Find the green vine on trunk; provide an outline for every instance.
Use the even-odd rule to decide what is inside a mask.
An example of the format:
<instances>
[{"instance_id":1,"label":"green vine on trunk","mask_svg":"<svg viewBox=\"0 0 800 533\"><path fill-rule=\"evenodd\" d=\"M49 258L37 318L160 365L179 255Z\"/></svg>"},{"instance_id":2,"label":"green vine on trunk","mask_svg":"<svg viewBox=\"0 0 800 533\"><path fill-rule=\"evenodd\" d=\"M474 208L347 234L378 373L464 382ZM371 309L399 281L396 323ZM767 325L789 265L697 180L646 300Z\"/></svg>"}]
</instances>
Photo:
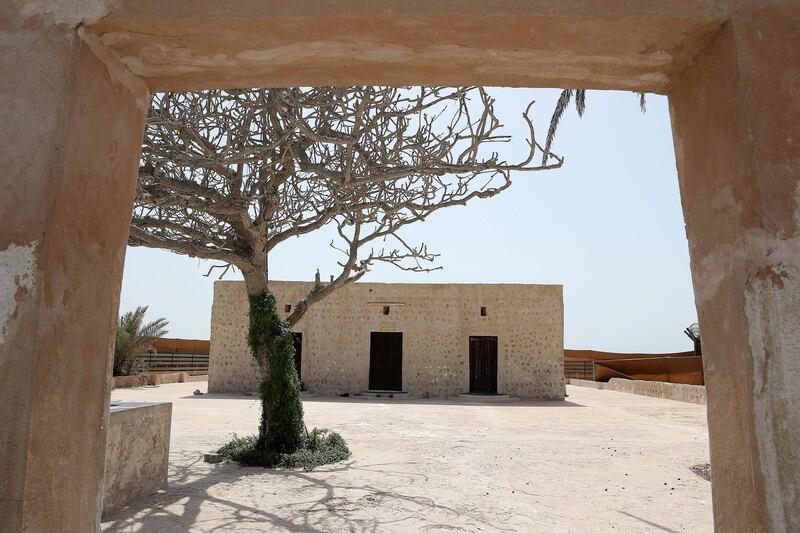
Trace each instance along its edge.
<instances>
[{"instance_id":1,"label":"green vine on trunk","mask_svg":"<svg viewBox=\"0 0 800 533\"><path fill-rule=\"evenodd\" d=\"M233 439L216 451L228 461L233 461L245 466L259 466L271 468L301 468L310 470L318 466L346 460L351 454L346 443L339 433L317 428L307 433L303 420L303 410L300 395L300 384L294 364L295 355L292 335L287 323L277 313L275 296L267 290L260 294L249 297L250 311L250 322L248 332L248 342L252 354L265 376L260 387L262 414L258 435L240 437L233 435Z\"/></svg>"},{"instance_id":2,"label":"green vine on trunk","mask_svg":"<svg viewBox=\"0 0 800 533\"><path fill-rule=\"evenodd\" d=\"M292 454L304 444L304 433L303 410L300 395L300 384L294 365L294 353L293 339L288 325L277 312L275 295L268 291L263 291L260 295L249 296L250 312L250 321L248 333L248 342L253 356L260 366L267 362L268 372L260 387L260 397L262 404L262 416L256 448L266 452L285 454Z\"/></svg>"}]
</instances>

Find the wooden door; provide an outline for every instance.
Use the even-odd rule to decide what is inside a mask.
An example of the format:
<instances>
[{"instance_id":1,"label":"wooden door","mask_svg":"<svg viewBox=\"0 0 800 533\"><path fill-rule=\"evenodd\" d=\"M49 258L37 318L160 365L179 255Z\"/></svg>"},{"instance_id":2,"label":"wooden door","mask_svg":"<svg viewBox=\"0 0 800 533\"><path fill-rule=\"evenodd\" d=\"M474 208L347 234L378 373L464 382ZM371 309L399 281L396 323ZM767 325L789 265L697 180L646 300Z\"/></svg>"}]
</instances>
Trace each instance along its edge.
<instances>
[{"instance_id":1,"label":"wooden door","mask_svg":"<svg viewBox=\"0 0 800 533\"><path fill-rule=\"evenodd\" d=\"M470 393L483 394L497 394L497 375L498 361L497 340L497 336L470 336L469 341L470 389Z\"/></svg>"},{"instance_id":2,"label":"wooden door","mask_svg":"<svg viewBox=\"0 0 800 533\"><path fill-rule=\"evenodd\" d=\"M292 332L293 341L293 345L295 353L294 360L295 368L297 373L298 379L302 379L301 375L302 347L302 332Z\"/></svg>"},{"instance_id":3,"label":"wooden door","mask_svg":"<svg viewBox=\"0 0 800 533\"><path fill-rule=\"evenodd\" d=\"M403 336L402 332L371 332L370 349L369 390L402 391L402 356Z\"/></svg>"}]
</instances>

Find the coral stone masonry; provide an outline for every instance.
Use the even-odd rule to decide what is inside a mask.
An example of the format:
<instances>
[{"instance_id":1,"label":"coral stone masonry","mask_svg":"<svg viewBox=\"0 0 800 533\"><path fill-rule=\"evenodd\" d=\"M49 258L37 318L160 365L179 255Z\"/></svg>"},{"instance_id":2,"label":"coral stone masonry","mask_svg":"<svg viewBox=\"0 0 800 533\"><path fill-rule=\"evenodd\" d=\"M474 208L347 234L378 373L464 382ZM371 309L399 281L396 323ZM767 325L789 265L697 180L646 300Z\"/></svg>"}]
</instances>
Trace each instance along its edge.
<instances>
[{"instance_id":1,"label":"coral stone masonry","mask_svg":"<svg viewBox=\"0 0 800 533\"><path fill-rule=\"evenodd\" d=\"M172 415L172 404L167 402L112 402L106 447L103 498L103 512L108 513L119 510L137 499L145 498L165 487L167 483Z\"/></svg>"},{"instance_id":2,"label":"coral stone masonry","mask_svg":"<svg viewBox=\"0 0 800 533\"><path fill-rule=\"evenodd\" d=\"M301 355L298 362L303 385L311 392L328 395L376 390L389 390L424 396L450 396L468 392L508 394L524 398L563 399L565 387L563 375L563 306L561 285L449 284L405 284L355 283L340 289L327 298L313 305L295 327L295 343ZM245 284L238 281L215 282L212 318L209 392L242 392L257 390L258 374L246 342L248 311ZM311 289L312 283L275 281L269 284L284 314Z\"/></svg>"}]
</instances>

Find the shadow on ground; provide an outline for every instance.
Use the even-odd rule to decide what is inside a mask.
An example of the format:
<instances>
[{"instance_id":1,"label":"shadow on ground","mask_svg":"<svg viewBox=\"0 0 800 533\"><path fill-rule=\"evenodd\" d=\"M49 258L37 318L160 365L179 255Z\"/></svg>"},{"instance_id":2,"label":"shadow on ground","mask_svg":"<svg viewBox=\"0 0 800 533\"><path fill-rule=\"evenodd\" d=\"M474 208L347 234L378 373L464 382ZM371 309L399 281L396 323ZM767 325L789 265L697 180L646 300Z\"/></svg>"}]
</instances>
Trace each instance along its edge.
<instances>
[{"instance_id":1,"label":"shadow on ground","mask_svg":"<svg viewBox=\"0 0 800 533\"><path fill-rule=\"evenodd\" d=\"M103 531L113 532L142 531L146 532L211 531L273 531L312 532L347 531L363 533L384 531L398 528L408 521L408 528L423 531L443 529L469 531L481 530L511 531L486 522L481 517L439 504L432 498L405 495L396 490L379 489L371 485L356 486L346 482L347 478L336 474L376 473L383 477L397 477L400 486L429 481L425 474L387 470L388 464L358 466L352 461L320 468L312 472L288 470L270 470L254 467L241 467L235 464L205 465L201 459L186 457L178 464L172 464L168 488L129 505L103 518ZM250 490L263 490L263 506L247 505L219 495L228 487L245 482ZM310 490L322 493L319 497L276 506L271 505L269 500L276 487L307 494ZM468 529L437 522L431 514L466 520L475 526ZM204 520L201 516L203 506L215 507L213 521ZM420 527L420 519L428 523ZM341 482L330 481L337 476ZM364 494L356 498L353 494Z\"/></svg>"}]
</instances>

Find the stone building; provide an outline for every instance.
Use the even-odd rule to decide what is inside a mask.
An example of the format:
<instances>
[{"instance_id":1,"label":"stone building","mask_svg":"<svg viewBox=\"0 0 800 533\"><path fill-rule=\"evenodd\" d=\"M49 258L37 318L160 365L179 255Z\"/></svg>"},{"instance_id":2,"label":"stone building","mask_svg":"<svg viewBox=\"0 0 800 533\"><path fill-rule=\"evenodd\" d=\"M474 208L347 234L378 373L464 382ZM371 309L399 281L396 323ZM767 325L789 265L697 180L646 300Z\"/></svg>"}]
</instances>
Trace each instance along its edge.
<instances>
[{"instance_id":1,"label":"stone building","mask_svg":"<svg viewBox=\"0 0 800 533\"><path fill-rule=\"evenodd\" d=\"M377 390L405 391L414 395L447 396L470 392L507 394L523 398L563 399L565 394L563 367L563 312L562 289L560 285L498 284L405 284L355 283L340 289L311 307L295 327L296 365L308 391L327 395ZM244 282L219 280L215 285L212 314L209 392L240 392L256 390L258 384L257 373L246 342L248 307ZM286 315L311 287L311 283L274 281L269 284L277 299L279 310Z\"/></svg>"}]
</instances>

